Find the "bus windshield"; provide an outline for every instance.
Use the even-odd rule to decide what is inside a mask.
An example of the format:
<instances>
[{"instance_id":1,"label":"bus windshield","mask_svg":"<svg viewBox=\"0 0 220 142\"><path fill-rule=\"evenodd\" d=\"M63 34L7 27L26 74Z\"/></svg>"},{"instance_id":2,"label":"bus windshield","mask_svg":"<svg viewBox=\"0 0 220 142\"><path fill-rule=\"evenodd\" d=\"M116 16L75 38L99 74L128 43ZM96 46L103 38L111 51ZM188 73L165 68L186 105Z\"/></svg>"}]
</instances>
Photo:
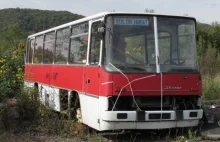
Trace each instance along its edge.
<instances>
[{"instance_id":1,"label":"bus windshield","mask_svg":"<svg viewBox=\"0 0 220 142\"><path fill-rule=\"evenodd\" d=\"M104 66L107 71L114 72L120 70L126 73L157 73L161 72L166 73L189 73L198 72L197 59L195 31L195 21L190 18L171 17L161 16L135 16L113 15L107 17L106 22L105 42L103 50L103 62Z\"/></svg>"}]
</instances>

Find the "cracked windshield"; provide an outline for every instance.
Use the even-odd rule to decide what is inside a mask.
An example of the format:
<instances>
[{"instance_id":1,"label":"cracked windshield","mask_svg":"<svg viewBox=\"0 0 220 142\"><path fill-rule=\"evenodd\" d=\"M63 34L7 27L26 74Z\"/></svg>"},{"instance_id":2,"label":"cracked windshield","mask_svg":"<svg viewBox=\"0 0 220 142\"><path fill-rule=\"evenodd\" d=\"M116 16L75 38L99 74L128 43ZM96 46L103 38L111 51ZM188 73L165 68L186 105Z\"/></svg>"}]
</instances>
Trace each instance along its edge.
<instances>
[{"instance_id":1,"label":"cracked windshield","mask_svg":"<svg viewBox=\"0 0 220 142\"><path fill-rule=\"evenodd\" d=\"M196 50L195 25L195 21L191 19L181 18L174 18L162 16L155 18L157 20L155 23L154 16L108 16L106 22L106 30L104 52L103 58L104 62L104 66L107 71L111 71L115 72L118 69L123 72L130 73L146 73L165 72L171 73L175 72L180 73L185 73L198 72L197 65ZM158 41L158 48L159 52L156 56L156 52L155 40ZM160 67L158 70L156 66L156 58L158 58L158 64ZM154 26L156 23L157 35L155 36L155 30ZM156 40L155 37L159 37Z\"/></svg>"}]
</instances>

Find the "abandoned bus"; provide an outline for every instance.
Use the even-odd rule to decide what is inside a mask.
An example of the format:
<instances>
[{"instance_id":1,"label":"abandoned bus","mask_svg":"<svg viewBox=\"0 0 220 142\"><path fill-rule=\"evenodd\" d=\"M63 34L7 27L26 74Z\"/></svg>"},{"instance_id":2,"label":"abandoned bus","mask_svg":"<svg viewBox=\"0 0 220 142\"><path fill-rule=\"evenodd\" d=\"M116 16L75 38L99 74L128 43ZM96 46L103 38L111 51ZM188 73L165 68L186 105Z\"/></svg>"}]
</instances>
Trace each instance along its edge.
<instances>
[{"instance_id":1,"label":"abandoned bus","mask_svg":"<svg viewBox=\"0 0 220 142\"><path fill-rule=\"evenodd\" d=\"M41 102L47 105L52 109L59 112L66 112L71 118L81 122L99 131L123 129L163 129L168 128L197 126L203 114L201 107L201 101L202 89L201 76L198 69L196 45L196 34L195 32L196 20L190 17L141 13L128 13L106 12L84 18L28 36L28 45L26 53L25 76L25 85L32 86L39 90L39 97Z\"/></svg>"}]
</instances>

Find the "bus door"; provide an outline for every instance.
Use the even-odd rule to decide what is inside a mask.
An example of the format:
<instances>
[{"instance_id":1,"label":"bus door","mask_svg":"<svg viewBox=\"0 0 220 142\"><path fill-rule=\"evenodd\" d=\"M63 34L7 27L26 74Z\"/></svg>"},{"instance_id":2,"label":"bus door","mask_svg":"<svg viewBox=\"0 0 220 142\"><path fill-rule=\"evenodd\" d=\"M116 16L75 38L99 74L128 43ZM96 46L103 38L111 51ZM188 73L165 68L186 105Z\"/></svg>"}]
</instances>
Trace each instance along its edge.
<instances>
[{"instance_id":1,"label":"bus door","mask_svg":"<svg viewBox=\"0 0 220 142\"><path fill-rule=\"evenodd\" d=\"M99 26L100 28L101 21L99 20L97 20L95 21L90 22L90 26L89 45L89 49L87 55L87 64L85 68L84 81L84 89L86 100L88 102L85 102L87 106L86 110L91 113L92 111L92 115L88 113L82 115L89 115L89 116L85 118L90 118L87 120L83 120L86 121L90 121L86 124L90 124L94 126L94 127L98 127L100 125L96 124L98 117L98 110L99 104L98 106L99 96L99 91L100 85L99 87L100 81L100 59L101 39L100 33L98 31Z\"/></svg>"},{"instance_id":2,"label":"bus door","mask_svg":"<svg viewBox=\"0 0 220 142\"><path fill-rule=\"evenodd\" d=\"M87 95L97 96L98 98L99 94L99 86L100 68L100 52L101 40L100 33L98 33L98 28L101 23L101 22L99 19L97 22L97 20L91 23L90 41L89 44L88 60L85 72L85 88L84 88Z\"/></svg>"}]
</instances>

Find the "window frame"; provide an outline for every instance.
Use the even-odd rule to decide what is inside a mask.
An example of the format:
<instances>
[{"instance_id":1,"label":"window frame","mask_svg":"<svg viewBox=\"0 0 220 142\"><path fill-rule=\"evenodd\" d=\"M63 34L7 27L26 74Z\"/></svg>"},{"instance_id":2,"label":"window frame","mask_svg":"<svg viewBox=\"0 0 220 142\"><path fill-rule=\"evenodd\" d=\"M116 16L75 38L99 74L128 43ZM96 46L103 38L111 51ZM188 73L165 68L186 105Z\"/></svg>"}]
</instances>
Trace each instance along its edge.
<instances>
[{"instance_id":1,"label":"window frame","mask_svg":"<svg viewBox=\"0 0 220 142\"><path fill-rule=\"evenodd\" d=\"M52 31L44 34L43 50L43 57L42 64L54 64L54 55L55 47L56 35L56 31ZM52 51L52 61L50 63L46 63L44 62L45 58L45 51L44 53L45 49L45 44L47 43L52 43L53 44L54 42L54 46L51 48L54 48L50 51ZM54 38L55 39L51 40L46 41L46 36L51 34L54 34Z\"/></svg>"},{"instance_id":2,"label":"window frame","mask_svg":"<svg viewBox=\"0 0 220 142\"><path fill-rule=\"evenodd\" d=\"M27 54L26 59L26 64L33 64L34 51L35 45L35 37L31 37L33 38L29 38L28 41L28 47L26 53ZM34 45L33 44L32 55L30 59L30 56L31 42L31 41L33 40L33 43ZM31 59L31 61L29 60Z\"/></svg>"},{"instance_id":3,"label":"window frame","mask_svg":"<svg viewBox=\"0 0 220 142\"><path fill-rule=\"evenodd\" d=\"M66 27L56 30L55 35L55 43L54 52L53 57L54 55L53 59L54 57L54 62L53 60L54 64L59 65L64 65L69 64L69 55L71 43L70 39L71 40L70 36L71 38L72 31L71 26L67 27ZM66 63L62 63L59 61L58 60L58 64L56 60L56 56L57 42L58 36L57 36L59 31L61 31L65 29L69 29L68 45L67 58ZM63 48L62 50L64 50Z\"/></svg>"},{"instance_id":4,"label":"window frame","mask_svg":"<svg viewBox=\"0 0 220 142\"><path fill-rule=\"evenodd\" d=\"M45 36L43 35L37 35L39 36L35 36L34 40L35 38L34 43L34 51L32 59L33 64L42 64L43 62L43 58L44 44L44 40ZM42 42L43 40L42 45L42 51L41 55L42 53L41 58L42 58L41 62L37 63L34 63L35 52L36 48L35 50L37 38L42 36L43 39Z\"/></svg>"},{"instance_id":5,"label":"window frame","mask_svg":"<svg viewBox=\"0 0 220 142\"><path fill-rule=\"evenodd\" d=\"M79 23L75 25L71 25L70 28L70 34L69 43L68 58L68 65L84 65L86 64L88 59L87 58L88 51L89 37L89 22L87 21L85 22ZM88 38L86 50L86 63L82 63L70 62L70 56L72 44L72 39L77 38L75 37L79 37L86 36L87 34ZM88 32L83 32L75 34L73 33L73 29L78 26L79 26L81 25L85 25L85 29L84 30ZM87 24L87 28L86 26Z\"/></svg>"},{"instance_id":6,"label":"window frame","mask_svg":"<svg viewBox=\"0 0 220 142\"><path fill-rule=\"evenodd\" d=\"M89 31L89 45L88 43L89 47L89 48L87 52L88 53L87 56L87 65L92 66L100 66L101 65L102 53L103 38L100 38L100 46L99 50L100 48L99 55L99 60L97 64L91 64L90 61L90 55L92 44L92 27L94 23L98 23L98 22L102 23L103 21L103 17L102 19L98 19L96 20L90 21L89 28L90 26Z\"/></svg>"}]
</instances>

